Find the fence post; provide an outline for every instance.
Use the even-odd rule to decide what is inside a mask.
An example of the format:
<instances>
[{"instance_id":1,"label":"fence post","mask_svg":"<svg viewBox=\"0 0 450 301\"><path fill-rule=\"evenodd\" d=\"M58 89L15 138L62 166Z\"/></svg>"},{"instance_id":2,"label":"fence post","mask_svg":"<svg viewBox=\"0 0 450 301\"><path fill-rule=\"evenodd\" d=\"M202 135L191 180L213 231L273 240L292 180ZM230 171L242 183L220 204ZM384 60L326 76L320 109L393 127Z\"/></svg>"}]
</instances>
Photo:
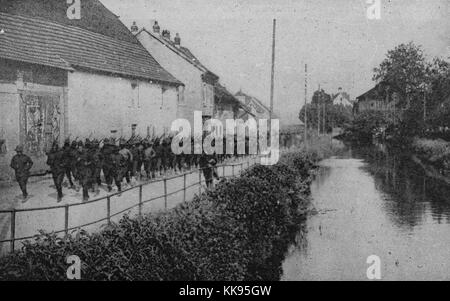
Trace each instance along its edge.
<instances>
[{"instance_id":1,"label":"fence post","mask_svg":"<svg viewBox=\"0 0 450 301\"><path fill-rule=\"evenodd\" d=\"M167 209L167 180L168 179L164 178L164 194L165 206L166 211Z\"/></svg>"},{"instance_id":2,"label":"fence post","mask_svg":"<svg viewBox=\"0 0 450 301\"><path fill-rule=\"evenodd\" d=\"M11 241L10 244L11 248L11 252L14 252L15 248L15 222L16 216L16 212L15 208L12 212L11 210L11 230L10 237Z\"/></svg>"},{"instance_id":3,"label":"fence post","mask_svg":"<svg viewBox=\"0 0 450 301\"><path fill-rule=\"evenodd\" d=\"M65 233L66 237L68 235L69 221L69 205L66 205L65 208Z\"/></svg>"},{"instance_id":4,"label":"fence post","mask_svg":"<svg viewBox=\"0 0 450 301\"><path fill-rule=\"evenodd\" d=\"M107 198L107 221L109 225L111 222L111 211L110 213L111 207L110 209L111 203L110 205L111 201L109 195Z\"/></svg>"},{"instance_id":5,"label":"fence post","mask_svg":"<svg viewBox=\"0 0 450 301\"><path fill-rule=\"evenodd\" d=\"M138 214L140 218L142 215L142 208L143 204L142 201L142 197L143 189L141 184L139 187L139 204L138 211L139 209Z\"/></svg>"},{"instance_id":6,"label":"fence post","mask_svg":"<svg viewBox=\"0 0 450 301\"><path fill-rule=\"evenodd\" d=\"M235 166L233 163L232 168L232 175L234 178L235 174Z\"/></svg>"},{"instance_id":7,"label":"fence post","mask_svg":"<svg viewBox=\"0 0 450 301\"><path fill-rule=\"evenodd\" d=\"M183 200L185 203L186 199L186 173L184 173L183 178L184 183L183 186L184 184L183 188L184 186L183 191Z\"/></svg>"},{"instance_id":8,"label":"fence post","mask_svg":"<svg viewBox=\"0 0 450 301\"><path fill-rule=\"evenodd\" d=\"M243 164L245 163L241 163L240 166L240 172L242 175L243 169Z\"/></svg>"}]
</instances>

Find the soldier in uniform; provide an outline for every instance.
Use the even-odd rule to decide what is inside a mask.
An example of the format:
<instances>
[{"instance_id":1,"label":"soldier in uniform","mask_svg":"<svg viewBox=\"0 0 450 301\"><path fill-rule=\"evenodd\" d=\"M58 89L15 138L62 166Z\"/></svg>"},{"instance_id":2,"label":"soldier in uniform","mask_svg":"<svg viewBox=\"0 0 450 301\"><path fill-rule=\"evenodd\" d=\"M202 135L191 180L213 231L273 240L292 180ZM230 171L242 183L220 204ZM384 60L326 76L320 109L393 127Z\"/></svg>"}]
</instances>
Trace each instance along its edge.
<instances>
[{"instance_id":1,"label":"soldier in uniform","mask_svg":"<svg viewBox=\"0 0 450 301\"><path fill-rule=\"evenodd\" d=\"M214 188L213 187L213 177L219 178L218 177L216 172L215 174L215 167L217 163L217 159L216 159L215 155L208 155L204 152L203 152L199 159L199 163L200 169L202 169L206 184L207 184L208 189Z\"/></svg>"},{"instance_id":2,"label":"soldier in uniform","mask_svg":"<svg viewBox=\"0 0 450 301\"><path fill-rule=\"evenodd\" d=\"M162 141L158 139L156 140L155 141L156 163L156 169L159 175L161 175L166 169L166 159L164 149L163 141Z\"/></svg>"},{"instance_id":3,"label":"soldier in uniform","mask_svg":"<svg viewBox=\"0 0 450 301\"><path fill-rule=\"evenodd\" d=\"M127 184L130 185L131 183L130 165L131 165L133 161L133 157L131 152L128 148L125 140L121 139L120 144L120 149L119 154L123 156L124 161L122 162L123 166L120 167L122 168L121 173L126 179Z\"/></svg>"},{"instance_id":4,"label":"soldier in uniform","mask_svg":"<svg viewBox=\"0 0 450 301\"><path fill-rule=\"evenodd\" d=\"M70 161L70 166L71 172L73 176L73 181L74 187L72 187L76 190L78 190L77 183L79 180L77 169L77 159L79 155L78 149L78 145L76 141L72 141L70 148L70 155L69 155L65 158L68 158Z\"/></svg>"},{"instance_id":5,"label":"soldier in uniform","mask_svg":"<svg viewBox=\"0 0 450 301\"><path fill-rule=\"evenodd\" d=\"M131 147L130 152L131 150L132 158L133 158L131 166L131 173L132 181L138 179L140 180L141 176L143 161L144 153L144 149L143 144L141 141L135 140Z\"/></svg>"},{"instance_id":6,"label":"soldier in uniform","mask_svg":"<svg viewBox=\"0 0 450 301\"><path fill-rule=\"evenodd\" d=\"M153 146L153 143L149 141L148 140L145 144L144 155L144 168L146 172L147 178L149 180L155 178L155 172L157 167L156 164L157 160L156 156L156 152Z\"/></svg>"},{"instance_id":7,"label":"soldier in uniform","mask_svg":"<svg viewBox=\"0 0 450 301\"><path fill-rule=\"evenodd\" d=\"M92 170L93 160L92 155L89 151L91 144L89 140L86 140L85 147L79 146L80 155L77 160L78 162L78 168L80 183L82 187L83 193L83 201L89 201L89 195L88 191L92 184Z\"/></svg>"},{"instance_id":8,"label":"soldier in uniform","mask_svg":"<svg viewBox=\"0 0 450 301\"><path fill-rule=\"evenodd\" d=\"M65 174L69 182L70 188L74 189L74 184L72 180L72 171L73 157L72 159L73 154L69 139L65 140L64 145L62 150L64 153L64 157L65 161L64 162L64 166Z\"/></svg>"},{"instance_id":9,"label":"soldier in uniform","mask_svg":"<svg viewBox=\"0 0 450 301\"><path fill-rule=\"evenodd\" d=\"M92 185L92 191L98 195L99 193L99 188L101 185L101 172L103 161L103 156L99 148L100 144L98 140L94 139L91 145L90 154L92 158L92 177L91 181Z\"/></svg>"},{"instance_id":10,"label":"soldier in uniform","mask_svg":"<svg viewBox=\"0 0 450 301\"><path fill-rule=\"evenodd\" d=\"M101 151L103 159L102 166L103 172L105 177L105 181L107 185L108 192L112 192L112 185L114 174L114 170L113 159L112 157L115 152L117 148L113 141L107 138L105 139L104 140L104 145Z\"/></svg>"},{"instance_id":11,"label":"soldier in uniform","mask_svg":"<svg viewBox=\"0 0 450 301\"><path fill-rule=\"evenodd\" d=\"M65 151L62 149L60 149L57 142L54 142L51 151L47 155L47 163L50 167L53 179L57 192L57 201L61 203L63 196L62 189L62 185L66 171L66 162Z\"/></svg>"},{"instance_id":12,"label":"soldier in uniform","mask_svg":"<svg viewBox=\"0 0 450 301\"><path fill-rule=\"evenodd\" d=\"M28 198L28 195L26 187L29 176L29 172L32 166L33 166L33 162L29 156L23 154L23 146L17 146L15 150L17 153L12 159L10 166L15 172L16 179L19 184L21 190L23 194L23 198L26 199Z\"/></svg>"},{"instance_id":13,"label":"soldier in uniform","mask_svg":"<svg viewBox=\"0 0 450 301\"><path fill-rule=\"evenodd\" d=\"M115 148L111 156L112 164L112 175L113 177L119 193L123 190L121 185L124 177L127 171L128 165L128 163L126 159L120 152L118 148Z\"/></svg>"}]
</instances>

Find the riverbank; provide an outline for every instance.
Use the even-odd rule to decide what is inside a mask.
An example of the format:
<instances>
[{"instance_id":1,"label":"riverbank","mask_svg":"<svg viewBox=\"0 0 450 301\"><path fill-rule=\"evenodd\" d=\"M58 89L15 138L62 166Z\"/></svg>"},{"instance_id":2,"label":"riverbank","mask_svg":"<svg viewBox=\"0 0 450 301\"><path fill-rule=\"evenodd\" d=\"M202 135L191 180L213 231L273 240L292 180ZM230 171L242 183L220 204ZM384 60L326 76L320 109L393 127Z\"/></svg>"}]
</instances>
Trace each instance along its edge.
<instances>
[{"instance_id":1,"label":"riverbank","mask_svg":"<svg viewBox=\"0 0 450 301\"><path fill-rule=\"evenodd\" d=\"M65 280L67 270L66 257L70 255L79 256L82 262L82 280L279 280L281 276L281 264L288 247L295 236L304 218L308 200L310 178L309 173L320 156L315 152L284 154L277 165L269 167L263 166L256 166L244 172L241 177L221 181L214 190L204 193L190 202L184 202L172 210L135 219L125 217L117 224L111 224L104 230L96 234L81 232L61 238L51 234L46 234L37 238L35 242L26 244L22 250L0 259L0 280Z\"/></svg>"},{"instance_id":2,"label":"riverbank","mask_svg":"<svg viewBox=\"0 0 450 301\"><path fill-rule=\"evenodd\" d=\"M450 142L441 139L435 140L426 139L422 138L415 138L412 143L412 149L419 159L435 168L441 176L443 176L450 180Z\"/></svg>"},{"instance_id":3,"label":"riverbank","mask_svg":"<svg viewBox=\"0 0 450 301\"><path fill-rule=\"evenodd\" d=\"M447 199L450 194L450 185L429 174L411 159L410 152L398 148L369 145L347 145L347 153L321 161L311 186L311 207L316 209L307 218L305 227L306 231L300 231L283 264L283 280L291 281L334 280L367 280L367 258L372 255L379 256L381 264L381 280L449 280L450 222L450 204Z\"/></svg>"}]
</instances>

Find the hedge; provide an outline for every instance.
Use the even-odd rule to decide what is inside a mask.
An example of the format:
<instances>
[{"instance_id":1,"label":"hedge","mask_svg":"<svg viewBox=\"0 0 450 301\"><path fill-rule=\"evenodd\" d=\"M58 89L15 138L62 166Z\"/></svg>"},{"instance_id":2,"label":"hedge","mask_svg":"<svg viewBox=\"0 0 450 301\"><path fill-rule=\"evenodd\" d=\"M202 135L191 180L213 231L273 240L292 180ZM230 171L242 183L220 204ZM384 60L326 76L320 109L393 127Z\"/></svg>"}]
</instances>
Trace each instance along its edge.
<instances>
[{"instance_id":1,"label":"hedge","mask_svg":"<svg viewBox=\"0 0 450 301\"><path fill-rule=\"evenodd\" d=\"M139 218L124 217L118 224L113 224L98 233L91 234L81 231L61 238L54 234L42 233L32 242L27 242L21 250L0 259L0 280L66 280L66 271L69 266L66 262L67 256L78 255L82 262L81 276L83 280L187 280L223 280L227 281L254 280L279 280L281 275L281 264L288 247L292 243L304 217L300 207L306 206L309 192L309 171L314 165L315 157L298 153L284 155L276 166L256 166L244 172L241 177L221 181L214 190L208 191L188 202L184 202L172 210Z\"/></svg>"}]
</instances>

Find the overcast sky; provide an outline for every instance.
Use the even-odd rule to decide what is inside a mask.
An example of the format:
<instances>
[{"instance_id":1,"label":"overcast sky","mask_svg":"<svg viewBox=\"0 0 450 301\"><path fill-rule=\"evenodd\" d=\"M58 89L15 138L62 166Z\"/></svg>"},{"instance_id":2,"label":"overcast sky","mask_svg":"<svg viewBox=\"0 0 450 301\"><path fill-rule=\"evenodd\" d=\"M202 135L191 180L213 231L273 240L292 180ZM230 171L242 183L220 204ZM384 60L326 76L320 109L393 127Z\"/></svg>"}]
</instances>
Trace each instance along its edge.
<instances>
[{"instance_id":1,"label":"overcast sky","mask_svg":"<svg viewBox=\"0 0 450 301\"><path fill-rule=\"evenodd\" d=\"M388 50L401 43L412 41L423 46L427 54L434 56L448 57L450 44L450 0L381 0L381 20L371 20L367 19L368 0L176 0L100 0L128 26L134 19L140 27L151 28L151 20L158 20L161 28L170 30L173 37L178 31L184 46L190 48L200 61L221 78L221 82L233 93L240 89L257 97L268 105L270 94L270 76L272 19L277 18L277 39L274 111L279 113L284 122L295 121L304 99L304 64L309 63L309 98L320 82L327 92L336 92L340 86L354 98L373 86L371 70L380 63Z\"/></svg>"}]
</instances>

